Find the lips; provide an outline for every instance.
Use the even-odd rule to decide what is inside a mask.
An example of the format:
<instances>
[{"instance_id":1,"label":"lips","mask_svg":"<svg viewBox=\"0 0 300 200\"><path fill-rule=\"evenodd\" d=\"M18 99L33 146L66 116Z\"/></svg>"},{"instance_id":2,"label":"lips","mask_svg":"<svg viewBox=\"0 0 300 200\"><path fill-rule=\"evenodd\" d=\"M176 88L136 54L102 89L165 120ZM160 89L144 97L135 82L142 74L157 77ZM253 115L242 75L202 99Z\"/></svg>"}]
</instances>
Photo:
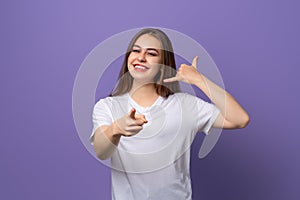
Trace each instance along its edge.
<instances>
[{"instance_id":1,"label":"lips","mask_svg":"<svg viewBox=\"0 0 300 200\"><path fill-rule=\"evenodd\" d=\"M149 69L149 68L143 65L137 64L135 64L133 65L135 70L138 71L145 71Z\"/></svg>"}]
</instances>

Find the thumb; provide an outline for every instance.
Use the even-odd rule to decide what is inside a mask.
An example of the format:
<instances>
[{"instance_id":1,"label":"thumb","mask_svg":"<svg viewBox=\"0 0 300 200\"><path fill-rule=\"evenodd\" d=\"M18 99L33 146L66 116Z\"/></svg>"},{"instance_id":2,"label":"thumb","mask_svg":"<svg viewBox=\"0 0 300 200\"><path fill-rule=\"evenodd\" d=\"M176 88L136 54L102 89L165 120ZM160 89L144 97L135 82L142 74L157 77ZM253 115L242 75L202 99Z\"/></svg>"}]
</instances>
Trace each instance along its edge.
<instances>
[{"instance_id":1,"label":"thumb","mask_svg":"<svg viewBox=\"0 0 300 200\"><path fill-rule=\"evenodd\" d=\"M192 62L192 66L197 69L197 62L199 58L198 56L195 56Z\"/></svg>"},{"instance_id":2,"label":"thumb","mask_svg":"<svg viewBox=\"0 0 300 200\"><path fill-rule=\"evenodd\" d=\"M132 108L129 113L129 117L133 119L135 119L135 115L136 109L134 108Z\"/></svg>"}]
</instances>

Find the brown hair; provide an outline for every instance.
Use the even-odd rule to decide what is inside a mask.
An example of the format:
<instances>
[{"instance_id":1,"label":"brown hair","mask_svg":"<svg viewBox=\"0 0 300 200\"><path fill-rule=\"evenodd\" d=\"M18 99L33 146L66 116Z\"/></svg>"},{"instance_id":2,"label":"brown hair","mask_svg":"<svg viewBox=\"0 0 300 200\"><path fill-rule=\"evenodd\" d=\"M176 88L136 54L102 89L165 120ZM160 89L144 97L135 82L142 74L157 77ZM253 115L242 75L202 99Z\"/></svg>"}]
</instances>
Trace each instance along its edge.
<instances>
[{"instance_id":1,"label":"brown hair","mask_svg":"<svg viewBox=\"0 0 300 200\"><path fill-rule=\"evenodd\" d=\"M145 28L141 30L133 37L128 46L122 66L119 75L119 80L116 86L110 95L111 96L116 96L124 94L130 91L132 86L133 81L133 77L128 73L128 69L127 64L128 58L137 39L144 34L148 34L155 37L161 42L162 46L162 70L158 72L154 79L155 83L155 86L157 94L163 97L167 98L168 96L180 91L179 84L176 80L176 82L166 83L162 84L163 79L172 77L176 75L176 67L175 58L172 45L170 40L166 34L162 31L158 29L150 28Z\"/></svg>"}]
</instances>

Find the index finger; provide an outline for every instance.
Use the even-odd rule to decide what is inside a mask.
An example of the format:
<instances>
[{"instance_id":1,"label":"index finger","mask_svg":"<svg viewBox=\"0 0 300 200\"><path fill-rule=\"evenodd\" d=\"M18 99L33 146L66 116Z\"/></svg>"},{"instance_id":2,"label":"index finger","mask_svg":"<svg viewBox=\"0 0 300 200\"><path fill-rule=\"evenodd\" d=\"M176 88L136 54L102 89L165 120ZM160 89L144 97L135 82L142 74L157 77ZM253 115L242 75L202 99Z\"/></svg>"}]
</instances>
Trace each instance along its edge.
<instances>
[{"instance_id":1,"label":"index finger","mask_svg":"<svg viewBox=\"0 0 300 200\"><path fill-rule=\"evenodd\" d=\"M136 117L136 119L140 119L143 120L144 123L147 123L148 121L145 117L145 115L137 114Z\"/></svg>"}]
</instances>

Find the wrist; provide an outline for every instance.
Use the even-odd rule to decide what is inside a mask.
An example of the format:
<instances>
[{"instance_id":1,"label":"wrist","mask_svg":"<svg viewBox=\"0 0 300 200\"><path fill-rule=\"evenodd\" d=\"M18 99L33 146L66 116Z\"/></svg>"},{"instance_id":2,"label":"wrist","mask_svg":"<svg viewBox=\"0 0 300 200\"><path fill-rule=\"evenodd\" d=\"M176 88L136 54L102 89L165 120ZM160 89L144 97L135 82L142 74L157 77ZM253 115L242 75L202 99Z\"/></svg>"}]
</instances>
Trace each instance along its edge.
<instances>
[{"instance_id":1,"label":"wrist","mask_svg":"<svg viewBox=\"0 0 300 200\"><path fill-rule=\"evenodd\" d=\"M204 82L204 80L202 76L204 76L199 73L197 73L197 74L194 78L191 83L192 84L198 87L201 87L205 85Z\"/></svg>"},{"instance_id":2,"label":"wrist","mask_svg":"<svg viewBox=\"0 0 300 200\"><path fill-rule=\"evenodd\" d=\"M111 126L112 128L112 135L110 136L115 137L120 137L122 134L122 130L120 129L118 124L116 123L118 122L113 122Z\"/></svg>"}]
</instances>

